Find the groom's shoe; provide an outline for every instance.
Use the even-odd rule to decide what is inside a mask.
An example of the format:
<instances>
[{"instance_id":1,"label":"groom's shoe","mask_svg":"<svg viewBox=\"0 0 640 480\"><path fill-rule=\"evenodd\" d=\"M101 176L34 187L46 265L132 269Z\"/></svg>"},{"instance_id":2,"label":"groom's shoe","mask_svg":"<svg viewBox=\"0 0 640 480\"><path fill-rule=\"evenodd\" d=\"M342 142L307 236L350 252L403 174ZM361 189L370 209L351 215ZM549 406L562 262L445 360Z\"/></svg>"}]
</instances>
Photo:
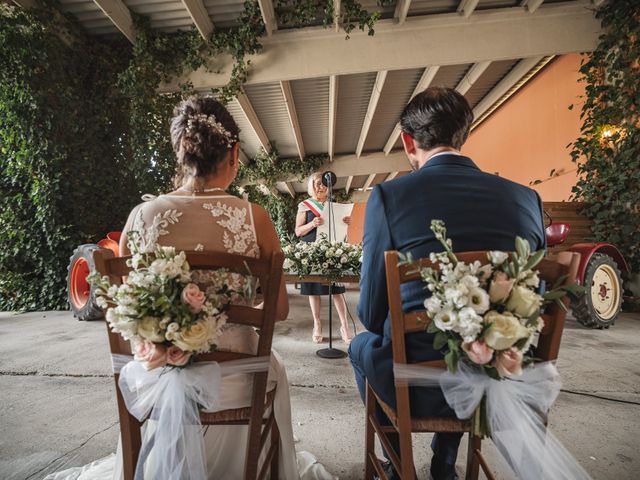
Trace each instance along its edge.
<instances>
[{"instance_id":1,"label":"groom's shoe","mask_svg":"<svg viewBox=\"0 0 640 480\"><path fill-rule=\"evenodd\" d=\"M430 468L430 480L460 480L455 470L455 465L446 464L437 462L436 458L433 458Z\"/></svg>"},{"instance_id":2,"label":"groom's shoe","mask_svg":"<svg viewBox=\"0 0 640 480\"><path fill-rule=\"evenodd\" d=\"M399 480L400 477L397 474L390 461L388 460L384 462L382 462L382 467L384 472L389 480ZM374 480L380 480L380 476L374 475Z\"/></svg>"}]
</instances>

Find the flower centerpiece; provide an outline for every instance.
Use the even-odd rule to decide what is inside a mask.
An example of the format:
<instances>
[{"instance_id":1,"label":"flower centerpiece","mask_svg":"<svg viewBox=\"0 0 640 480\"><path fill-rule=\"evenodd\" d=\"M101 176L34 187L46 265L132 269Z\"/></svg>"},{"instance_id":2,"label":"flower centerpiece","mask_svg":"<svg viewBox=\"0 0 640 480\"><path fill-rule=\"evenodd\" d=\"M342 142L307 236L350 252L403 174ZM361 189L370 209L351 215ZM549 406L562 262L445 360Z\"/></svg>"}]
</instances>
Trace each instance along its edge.
<instances>
[{"instance_id":1,"label":"flower centerpiece","mask_svg":"<svg viewBox=\"0 0 640 480\"><path fill-rule=\"evenodd\" d=\"M290 242L282 246L285 258L283 267L286 271L302 276L314 274L319 274L337 280L346 275L359 275L362 263L362 245L356 245L345 242L330 242L325 235L320 235L315 242Z\"/></svg>"},{"instance_id":2,"label":"flower centerpiece","mask_svg":"<svg viewBox=\"0 0 640 480\"><path fill-rule=\"evenodd\" d=\"M147 370L165 366L185 366L195 354L207 352L214 348L222 326L226 321L224 310L233 293L224 281L225 275L214 275L218 284L204 292L192 280L192 273L184 252L178 252L172 247L156 245L143 251L139 246L137 232L130 232L128 245L133 256L126 262L132 269L125 281L120 285L111 285L107 276L101 277L95 272L88 280L98 286L96 302L101 308L107 308L106 320L113 331L119 333L124 339L133 341L134 359L140 361Z\"/></svg>"},{"instance_id":3,"label":"flower centerpiece","mask_svg":"<svg viewBox=\"0 0 640 480\"><path fill-rule=\"evenodd\" d=\"M453 252L451 240L446 237L446 228L441 220L433 220L430 228L444 248L443 252L430 254L430 259L436 268L431 267L419 269L421 276L431 294L424 303L430 322L426 329L428 333L434 333L434 348L446 352L444 358L449 370L455 374L460 361L470 364L495 379L521 374L523 365L533 362L533 357L526 355L537 333L541 331L544 325L540 308L546 303L561 299L567 292L581 288L576 286L557 286L541 294L536 291L541 284L535 267L543 259L544 251L532 253L528 242L520 237L516 237L515 252L490 251L488 255L489 264L483 265L478 261L469 264L459 261ZM403 262L411 261L410 256L403 256ZM557 283L563 283L564 278Z\"/></svg>"}]
</instances>

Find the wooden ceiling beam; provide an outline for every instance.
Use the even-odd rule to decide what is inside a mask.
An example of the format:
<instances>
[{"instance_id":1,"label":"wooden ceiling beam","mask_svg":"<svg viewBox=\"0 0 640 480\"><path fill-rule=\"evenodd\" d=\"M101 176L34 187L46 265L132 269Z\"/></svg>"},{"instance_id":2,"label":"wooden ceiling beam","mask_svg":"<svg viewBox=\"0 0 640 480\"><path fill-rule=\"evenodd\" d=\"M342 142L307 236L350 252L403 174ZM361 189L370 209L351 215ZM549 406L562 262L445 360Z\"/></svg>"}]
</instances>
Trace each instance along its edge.
<instances>
[{"instance_id":1,"label":"wooden ceiling beam","mask_svg":"<svg viewBox=\"0 0 640 480\"><path fill-rule=\"evenodd\" d=\"M464 17L467 18L473 13L479 3L479 0L461 0L461 1L457 9L457 12Z\"/></svg>"},{"instance_id":2,"label":"wooden ceiling beam","mask_svg":"<svg viewBox=\"0 0 640 480\"><path fill-rule=\"evenodd\" d=\"M398 0L396 6L394 16L394 20L401 26L406 20L411 3L411 0Z\"/></svg>"},{"instance_id":3,"label":"wooden ceiling beam","mask_svg":"<svg viewBox=\"0 0 640 480\"><path fill-rule=\"evenodd\" d=\"M429 87L438 71L440 67L438 66L432 66L425 69L422 76L418 82L411 96L411 100L419 93ZM385 154L389 154L399 138L401 130L399 122L394 128L383 149Z\"/></svg>"},{"instance_id":4,"label":"wooden ceiling beam","mask_svg":"<svg viewBox=\"0 0 640 480\"><path fill-rule=\"evenodd\" d=\"M274 9L272 0L258 0L259 7L261 12L267 36L272 36L277 29L277 22Z\"/></svg>"},{"instance_id":5,"label":"wooden ceiling beam","mask_svg":"<svg viewBox=\"0 0 640 480\"><path fill-rule=\"evenodd\" d=\"M489 61L485 61L474 64L468 71L455 88L460 94L464 95L473 85L480 77L489 66L492 63Z\"/></svg>"},{"instance_id":6,"label":"wooden ceiling beam","mask_svg":"<svg viewBox=\"0 0 640 480\"><path fill-rule=\"evenodd\" d=\"M181 0L186 9L204 40L208 41L213 33L214 27L212 22L202 0Z\"/></svg>"},{"instance_id":7,"label":"wooden ceiling beam","mask_svg":"<svg viewBox=\"0 0 640 480\"><path fill-rule=\"evenodd\" d=\"M262 147L266 152L270 152L271 149L268 137L247 95L243 91L235 98L252 128Z\"/></svg>"},{"instance_id":8,"label":"wooden ceiling beam","mask_svg":"<svg viewBox=\"0 0 640 480\"><path fill-rule=\"evenodd\" d=\"M320 27L312 27L282 31L262 40L263 48L259 54L248 56L252 69L246 84L256 84L295 79L312 78L387 70L422 68L426 65L452 65L591 51L596 47L601 29L600 23L596 18L591 0L577 0L572 2L552 3L541 8L533 16L523 9L507 8L475 11L471 21L458 15L432 15L413 17L402 25L397 25L393 19L379 21L376 25L376 35L372 37L360 32L352 32L349 40L345 41L344 34ZM197 91L227 85L234 60L229 56L222 56L217 69L208 72L203 67L161 86L161 91L177 91L180 83L190 80ZM428 36L430 48L416 48L416 38L425 38ZM411 52L411 55L402 55L397 52Z\"/></svg>"},{"instance_id":9,"label":"wooden ceiling beam","mask_svg":"<svg viewBox=\"0 0 640 480\"><path fill-rule=\"evenodd\" d=\"M370 99L361 130L356 149L356 156L360 156L362 152L377 106L388 72L385 70L377 73L376 80L374 84Z\"/></svg>"},{"instance_id":10,"label":"wooden ceiling beam","mask_svg":"<svg viewBox=\"0 0 640 480\"><path fill-rule=\"evenodd\" d=\"M135 43L136 34L130 10L128 8L121 0L94 0L94 2L112 22L127 38L131 43Z\"/></svg>"},{"instance_id":11,"label":"wooden ceiling beam","mask_svg":"<svg viewBox=\"0 0 640 480\"><path fill-rule=\"evenodd\" d=\"M350 175L352 176L348 176L347 181L345 186L345 190L347 194L351 188L352 183L354 178L354 176Z\"/></svg>"},{"instance_id":12,"label":"wooden ceiling beam","mask_svg":"<svg viewBox=\"0 0 640 480\"><path fill-rule=\"evenodd\" d=\"M290 83L289 81L281 81L280 84L284 98L288 115L293 132L298 152L301 159L304 159L305 153L301 130L296 110Z\"/></svg>"},{"instance_id":13,"label":"wooden ceiling beam","mask_svg":"<svg viewBox=\"0 0 640 480\"><path fill-rule=\"evenodd\" d=\"M371 186L372 183L376 176L376 174L374 173L368 176L362 189L363 191L367 191Z\"/></svg>"}]
</instances>

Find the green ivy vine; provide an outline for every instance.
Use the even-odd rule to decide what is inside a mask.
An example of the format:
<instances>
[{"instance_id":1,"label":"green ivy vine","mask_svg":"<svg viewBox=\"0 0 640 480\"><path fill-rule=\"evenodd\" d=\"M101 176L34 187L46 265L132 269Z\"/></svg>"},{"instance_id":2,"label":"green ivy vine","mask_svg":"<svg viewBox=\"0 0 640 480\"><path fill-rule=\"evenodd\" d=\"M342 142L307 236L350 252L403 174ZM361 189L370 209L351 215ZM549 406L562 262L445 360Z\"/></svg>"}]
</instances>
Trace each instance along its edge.
<instances>
[{"instance_id":1,"label":"green ivy vine","mask_svg":"<svg viewBox=\"0 0 640 480\"><path fill-rule=\"evenodd\" d=\"M573 199L585 202L584 214L593 221L593 235L595 240L609 242L617 246L622 252L630 266L632 272L640 272L640 143L640 14L636 0L621 0L614 2L605 2L595 15L602 23L603 31L597 47L581 65L582 80L586 83L586 93L581 115L583 121L580 138L574 142L571 155L578 168L578 180L573 190Z\"/></svg>"}]
</instances>

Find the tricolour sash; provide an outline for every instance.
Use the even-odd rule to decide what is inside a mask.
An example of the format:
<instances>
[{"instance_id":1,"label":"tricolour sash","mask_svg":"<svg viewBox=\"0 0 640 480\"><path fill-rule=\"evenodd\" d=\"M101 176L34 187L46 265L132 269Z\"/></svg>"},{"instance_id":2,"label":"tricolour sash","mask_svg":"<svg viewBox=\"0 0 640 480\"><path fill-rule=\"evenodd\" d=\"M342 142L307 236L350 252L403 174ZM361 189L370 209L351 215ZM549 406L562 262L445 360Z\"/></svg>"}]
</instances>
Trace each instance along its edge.
<instances>
[{"instance_id":1,"label":"tricolour sash","mask_svg":"<svg viewBox=\"0 0 640 480\"><path fill-rule=\"evenodd\" d=\"M307 206L310 210L316 217L320 217L322 213L323 209L323 204L320 202L312 198L310 198L302 202L305 206Z\"/></svg>"}]
</instances>

